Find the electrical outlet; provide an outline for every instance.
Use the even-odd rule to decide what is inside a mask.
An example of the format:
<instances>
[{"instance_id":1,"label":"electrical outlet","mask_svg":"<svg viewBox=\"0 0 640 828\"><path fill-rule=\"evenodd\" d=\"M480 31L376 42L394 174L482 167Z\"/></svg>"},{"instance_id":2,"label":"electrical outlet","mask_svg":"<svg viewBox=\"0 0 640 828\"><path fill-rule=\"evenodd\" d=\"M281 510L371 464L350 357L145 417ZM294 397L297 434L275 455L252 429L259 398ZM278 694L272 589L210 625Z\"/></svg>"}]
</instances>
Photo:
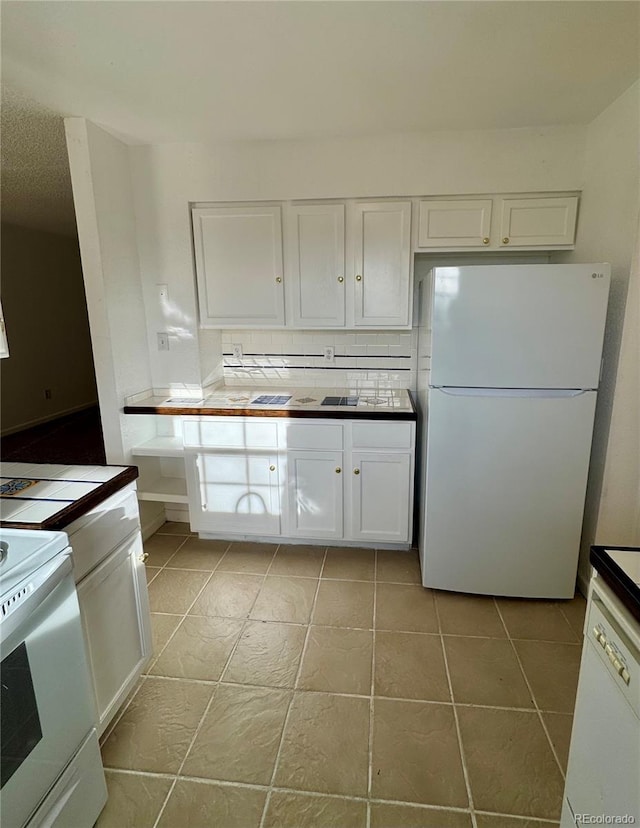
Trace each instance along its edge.
<instances>
[{"instance_id":1,"label":"electrical outlet","mask_svg":"<svg viewBox=\"0 0 640 828\"><path fill-rule=\"evenodd\" d=\"M234 358L239 360L243 358L243 348L241 344L232 344L232 353Z\"/></svg>"},{"instance_id":2,"label":"electrical outlet","mask_svg":"<svg viewBox=\"0 0 640 828\"><path fill-rule=\"evenodd\" d=\"M323 348L324 363L334 363L335 355L335 348L332 346L327 346Z\"/></svg>"},{"instance_id":3,"label":"electrical outlet","mask_svg":"<svg viewBox=\"0 0 640 828\"><path fill-rule=\"evenodd\" d=\"M157 337L158 351L169 351L169 337L168 333L164 332L158 332Z\"/></svg>"}]
</instances>

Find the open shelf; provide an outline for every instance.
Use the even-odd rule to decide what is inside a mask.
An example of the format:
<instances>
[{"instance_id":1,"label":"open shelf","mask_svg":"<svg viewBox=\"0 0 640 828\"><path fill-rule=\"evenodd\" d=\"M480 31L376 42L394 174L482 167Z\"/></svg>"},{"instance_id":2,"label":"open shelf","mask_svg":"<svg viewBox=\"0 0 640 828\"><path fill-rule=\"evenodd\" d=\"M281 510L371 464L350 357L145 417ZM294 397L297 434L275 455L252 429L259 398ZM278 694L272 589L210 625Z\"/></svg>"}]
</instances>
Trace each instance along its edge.
<instances>
[{"instance_id":1,"label":"open shelf","mask_svg":"<svg viewBox=\"0 0 640 828\"><path fill-rule=\"evenodd\" d=\"M175 436L162 436L156 437L132 448L132 454L135 456L177 457L184 457L184 448L182 438Z\"/></svg>"},{"instance_id":2,"label":"open shelf","mask_svg":"<svg viewBox=\"0 0 640 828\"><path fill-rule=\"evenodd\" d=\"M139 482L137 491L139 499L143 500L165 502L182 503L187 504L188 500L186 486L186 482L184 478L167 477L158 477L150 481Z\"/></svg>"}]
</instances>

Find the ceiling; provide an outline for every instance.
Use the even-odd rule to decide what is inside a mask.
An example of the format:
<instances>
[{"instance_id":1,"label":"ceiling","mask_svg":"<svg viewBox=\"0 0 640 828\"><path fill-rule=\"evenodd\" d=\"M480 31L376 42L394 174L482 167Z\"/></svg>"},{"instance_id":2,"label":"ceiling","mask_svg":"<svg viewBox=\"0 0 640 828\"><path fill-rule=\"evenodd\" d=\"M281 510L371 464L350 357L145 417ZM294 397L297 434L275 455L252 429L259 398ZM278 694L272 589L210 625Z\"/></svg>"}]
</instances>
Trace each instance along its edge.
<instances>
[{"instance_id":1,"label":"ceiling","mask_svg":"<svg viewBox=\"0 0 640 828\"><path fill-rule=\"evenodd\" d=\"M640 3L584 1L519 2L402 0L294 2L140 0L98 2L9 0L2 3L3 145L3 219L59 232L73 232L74 226L61 116L84 116L131 143L300 139L430 130L501 128L589 123L640 75Z\"/></svg>"}]
</instances>

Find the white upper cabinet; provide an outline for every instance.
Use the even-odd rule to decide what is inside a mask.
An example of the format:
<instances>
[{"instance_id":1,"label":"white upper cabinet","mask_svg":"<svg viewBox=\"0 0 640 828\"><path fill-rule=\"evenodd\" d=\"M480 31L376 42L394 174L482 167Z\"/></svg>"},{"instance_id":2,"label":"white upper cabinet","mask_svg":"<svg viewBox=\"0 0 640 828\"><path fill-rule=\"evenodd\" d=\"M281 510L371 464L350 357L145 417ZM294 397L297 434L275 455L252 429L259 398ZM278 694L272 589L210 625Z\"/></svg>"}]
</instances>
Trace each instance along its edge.
<instances>
[{"instance_id":1,"label":"white upper cabinet","mask_svg":"<svg viewBox=\"0 0 640 828\"><path fill-rule=\"evenodd\" d=\"M355 271L354 282L354 327L406 327L411 321L411 201L397 202L356 202L354 208L353 266Z\"/></svg>"},{"instance_id":2,"label":"white upper cabinet","mask_svg":"<svg viewBox=\"0 0 640 828\"><path fill-rule=\"evenodd\" d=\"M192 210L197 283L201 327L223 327L246 326L263 327L284 325L284 298L281 209L279 205L256 205L197 208Z\"/></svg>"},{"instance_id":3,"label":"white upper cabinet","mask_svg":"<svg viewBox=\"0 0 640 828\"><path fill-rule=\"evenodd\" d=\"M292 205L287 213L288 259L287 279L288 287L288 322L296 327L344 327L345 321L345 204L319 204L310 205Z\"/></svg>"},{"instance_id":4,"label":"white upper cabinet","mask_svg":"<svg viewBox=\"0 0 640 828\"><path fill-rule=\"evenodd\" d=\"M421 201L419 207L418 248L467 247L476 247L489 245L491 228L492 199L480 199L460 200L450 199L448 200Z\"/></svg>"},{"instance_id":5,"label":"white upper cabinet","mask_svg":"<svg viewBox=\"0 0 640 828\"><path fill-rule=\"evenodd\" d=\"M499 243L501 247L523 247L542 246L548 248L570 246L574 245L578 196L564 197L522 198L505 198L501 200Z\"/></svg>"},{"instance_id":6,"label":"white upper cabinet","mask_svg":"<svg viewBox=\"0 0 640 828\"><path fill-rule=\"evenodd\" d=\"M499 195L473 198L457 197L420 200L416 232L416 251L496 250L514 247L523 250L545 249L549 250L570 249L574 248L578 200L578 194L524 194L511 196Z\"/></svg>"}]
</instances>

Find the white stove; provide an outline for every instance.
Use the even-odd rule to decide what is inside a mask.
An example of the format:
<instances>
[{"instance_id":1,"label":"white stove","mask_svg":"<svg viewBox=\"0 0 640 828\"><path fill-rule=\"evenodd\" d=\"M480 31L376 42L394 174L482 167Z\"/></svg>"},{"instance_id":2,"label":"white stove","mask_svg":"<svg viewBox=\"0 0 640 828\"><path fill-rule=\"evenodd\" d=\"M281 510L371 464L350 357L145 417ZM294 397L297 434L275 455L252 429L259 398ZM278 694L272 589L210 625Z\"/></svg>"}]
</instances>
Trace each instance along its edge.
<instances>
[{"instance_id":1,"label":"white stove","mask_svg":"<svg viewBox=\"0 0 640 828\"><path fill-rule=\"evenodd\" d=\"M0 532L0 595L10 594L17 585L69 546L69 542L66 534L62 532L10 529L3 528Z\"/></svg>"},{"instance_id":2,"label":"white stove","mask_svg":"<svg viewBox=\"0 0 640 828\"><path fill-rule=\"evenodd\" d=\"M72 570L71 551L66 533L4 528L0 530L0 646L2 659L0 757L0 811L7 828L41 828L45 825L70 825L87 828L94 824L106 800L106 787L94 722L95 717L78 602Z\"/></svg>"}]
</instances>

